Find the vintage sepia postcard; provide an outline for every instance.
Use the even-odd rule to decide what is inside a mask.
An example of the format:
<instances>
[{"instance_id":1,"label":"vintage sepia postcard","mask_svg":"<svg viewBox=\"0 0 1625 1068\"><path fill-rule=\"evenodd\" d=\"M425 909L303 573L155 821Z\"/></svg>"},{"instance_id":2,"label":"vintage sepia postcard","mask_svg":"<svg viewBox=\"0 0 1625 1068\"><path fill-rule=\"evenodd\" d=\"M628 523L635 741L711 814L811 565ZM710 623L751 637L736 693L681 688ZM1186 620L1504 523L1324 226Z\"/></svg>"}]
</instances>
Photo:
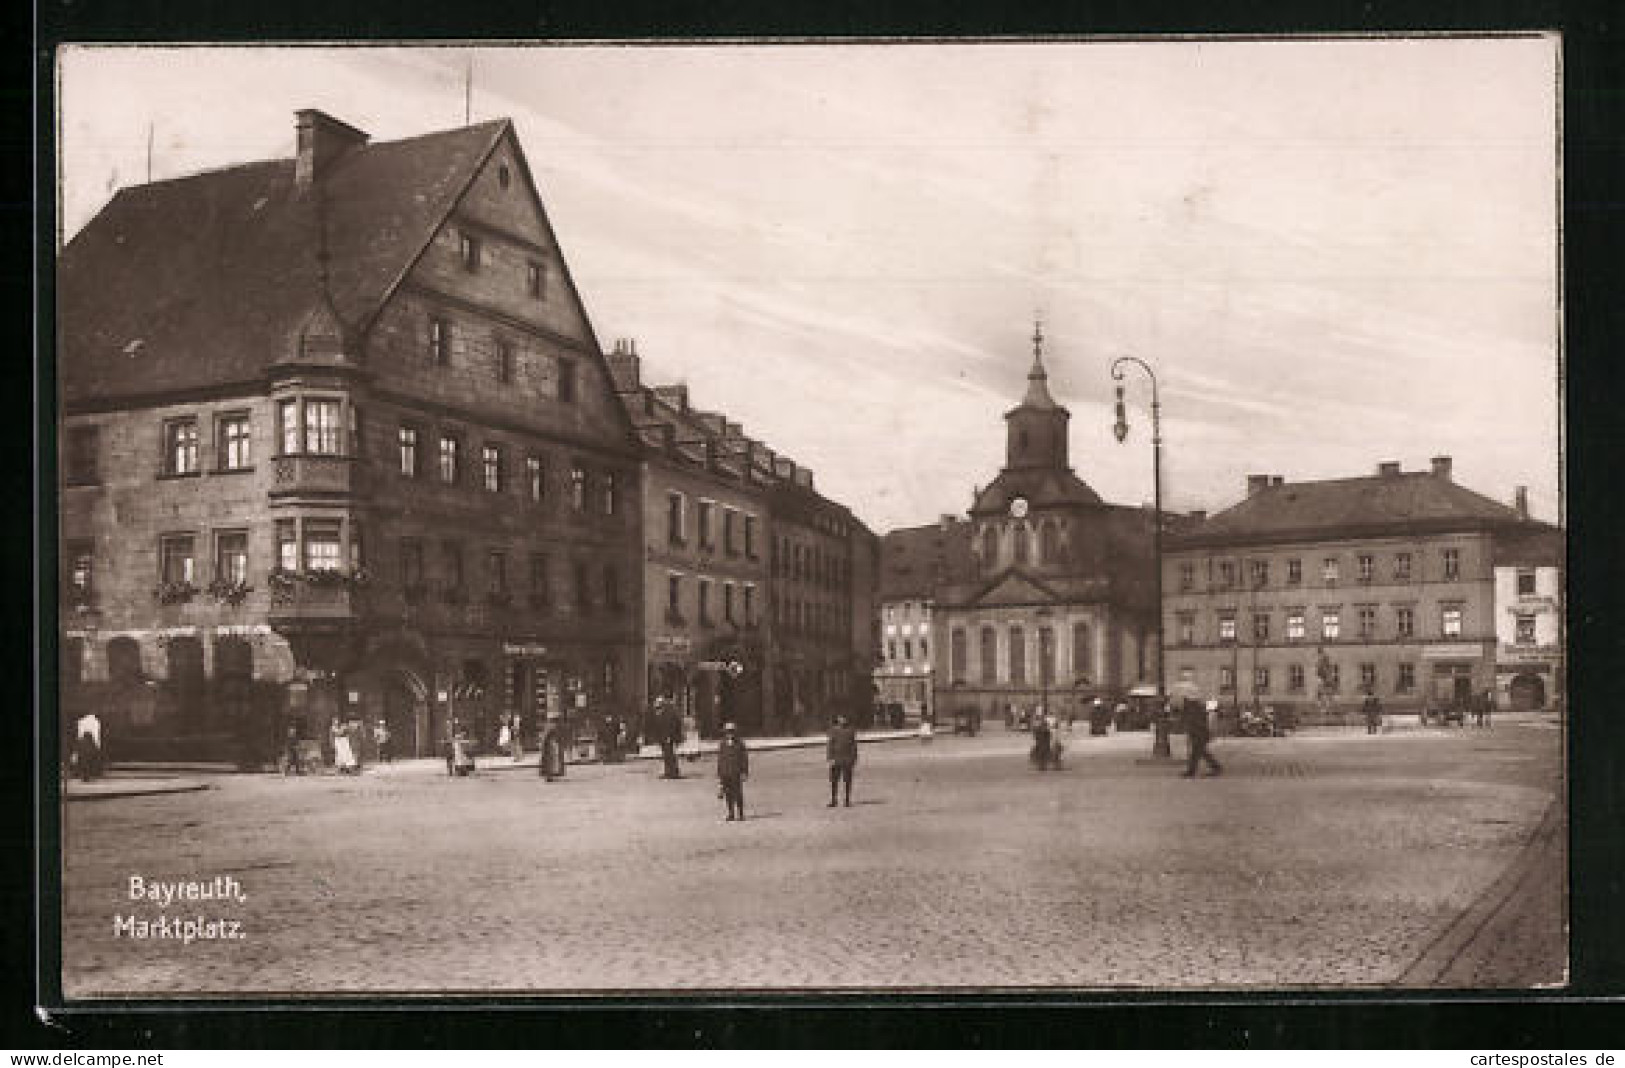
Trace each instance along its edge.
<instances>
[{"instance_id":1,"label":"vintage sepia postcard","mask_svg":"<svg viewBox=\"0 0 1625 1068\"><path fill-rule=\"evenodd\" d=\"M67 1001L776 992L1531 990L1568 982L1558 36L1491 36L285 46L67 45L57 55L60 220L55 286L58 705L41 711L60 758L60 985Z\"/></svg>"}]
</instances>

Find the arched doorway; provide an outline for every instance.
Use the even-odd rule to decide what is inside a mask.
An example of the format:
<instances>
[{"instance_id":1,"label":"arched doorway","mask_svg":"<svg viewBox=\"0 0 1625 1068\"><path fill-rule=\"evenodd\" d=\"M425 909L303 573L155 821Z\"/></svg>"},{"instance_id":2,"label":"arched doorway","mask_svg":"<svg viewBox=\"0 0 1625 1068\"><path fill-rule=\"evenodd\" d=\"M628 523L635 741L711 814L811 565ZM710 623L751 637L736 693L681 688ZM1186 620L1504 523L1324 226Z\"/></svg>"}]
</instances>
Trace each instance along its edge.
<instances>
[{"instance_id":1,"label":"arched doorway","mask_svg":"<svg viewBox=\"0 0 1625 1068\"><path fill-rule=\"evenodd\" d=\"M383 686L384 716L389 735L391 756L433 756L431 749L434 734L430 714L431 706L427 686L413 671L403 668L397 668L386 673Z\"/></svg>"},{"instance_id":2,"label":"arched doorway","mask_svg":"<svg viewBox=\"0 0 1625 1068\"><path fill-rule=\"evenodd\" d=\"M1513 677L1509 686L1510 703L1512 711L1530 711L1542 709L1546 705L1545 682L1539 674L1527 673Z\"/></svg>"}]
</instances>

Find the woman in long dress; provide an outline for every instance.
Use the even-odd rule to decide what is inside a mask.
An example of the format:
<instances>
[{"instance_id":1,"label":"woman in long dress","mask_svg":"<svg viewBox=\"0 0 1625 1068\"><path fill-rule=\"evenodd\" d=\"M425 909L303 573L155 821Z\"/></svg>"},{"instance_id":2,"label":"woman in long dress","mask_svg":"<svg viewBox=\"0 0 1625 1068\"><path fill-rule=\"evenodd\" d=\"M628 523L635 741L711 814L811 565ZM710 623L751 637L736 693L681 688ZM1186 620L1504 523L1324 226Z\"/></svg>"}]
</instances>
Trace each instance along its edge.
<instances>
[{"instance_id":1,"label":"woman in long dress","mask_svg":"<svg viewBox=\"0 0 1625 1068\"><path fill-rule=\"evenodd\" d=\"M700 748L700 741L697 720L690 711L684 715L682 719L683 738L678 750L680 756L690 761L697 761L701 755Z\"/></svg>"},{"instance_id":2,"label":"woman in long dress","mask_svg":"<svg viewBox=\"0 0 1625 1068\"><path fill-rule=\"evenodd\" d=\"M331 729L335 768L339 774L354 774L358 766L350 732L345 724L335 721Z\"/></svg>"}]
</instances>

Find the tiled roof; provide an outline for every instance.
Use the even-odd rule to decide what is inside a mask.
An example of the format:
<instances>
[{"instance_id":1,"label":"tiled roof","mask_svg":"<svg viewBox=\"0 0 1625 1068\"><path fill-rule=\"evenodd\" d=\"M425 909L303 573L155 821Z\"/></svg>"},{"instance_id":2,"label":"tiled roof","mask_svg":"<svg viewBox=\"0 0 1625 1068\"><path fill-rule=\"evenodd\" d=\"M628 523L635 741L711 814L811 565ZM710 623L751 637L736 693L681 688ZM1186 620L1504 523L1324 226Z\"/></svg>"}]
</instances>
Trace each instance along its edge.
<instances>
[{"instance_id":1,"label":"tiled roof","mask_svg":"<svg viewBox=\"0 0 1625 1068\"><path fill-rule=\"evenodd\" d=\"M1417 472L1298 483L1281 482L1262 487L1237 504L1171 540L1170 549L1234 541L1305 539L1451 529L1476 529L1524 522L1516 511L1431 472Z\"/></svg>"},{"instance_id":2,"label":"tiled roof","mask_svg":"<svg viewBox=\"0 0 1625 1068\"><path fill-rule=\"evenodd\" d=\"M940 523L891 531L880 537L880 565L879 594L882 600L929 596L941 584L965 581L975 575L970 549L970 523L959 520L946 526Z\"/></svg>"},{"instance_id":3,"label":"tiled roof","mask_svg":"<svg viewBox=\"0 0 1625 1068\"><path fill-rule=\"evenodd\" d=\"M59 362L65 403L254 381L285 354L318 300L319 217L324 220L331 292L336 309L349 329L365 328L511 124L500 120L399 141L359 146L332 162L313 190L300 194L293 159L255 163L121 190L63 250L58 275Z\"/></svg>"},{"instance_id":4,"label":"tiled roof","mask_svg":"<svg viewBox=\"0 0 1625 1068\"><path fill-rule=\"evenodd\" d=\"M1076 505L1097 505L1102 503L1100 496L1070 470L1043 467L1039 468L1010 468L1005 470L987 487L978 494L971 510L974 515L1006 512L1014 497L1022 496L1035 508Z\"/></svg>"},{"instance_id":5,"label":"tiled roof","mask_svg":"<svg viewBox=\"0 0 1625 1068\"><path fill-rule=\"evenodd\" d=\"M1563 567L1565 552L1565 539L1563 529L1536 521L1529 521L1526 525L1499 531L1494 544L1493 561L1496 566L1525 567Z\"/></svg>"}]
</instances>

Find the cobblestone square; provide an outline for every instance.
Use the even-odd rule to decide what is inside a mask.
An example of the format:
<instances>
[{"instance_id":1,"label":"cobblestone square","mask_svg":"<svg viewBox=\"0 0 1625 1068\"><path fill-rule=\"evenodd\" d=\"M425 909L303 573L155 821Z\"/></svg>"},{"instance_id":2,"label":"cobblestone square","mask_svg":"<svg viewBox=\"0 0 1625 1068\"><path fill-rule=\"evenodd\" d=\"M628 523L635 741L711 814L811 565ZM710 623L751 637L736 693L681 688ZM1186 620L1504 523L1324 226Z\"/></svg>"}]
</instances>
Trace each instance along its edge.
<instances>
[{"instance_id":1,"label":"cobblestone square","mask_svg":"<svg viewBox=\"0 0 1625 1068\"><path fill-rule=\"evenodd\" d=\"M1532 717L1483 730L1415 730L1375 736L1332 730L1276 739L1221 739L1222 777L1181 780L1178 766L1149 761L1146 735L1071 736L1064 770L1039 774L1025 761L1026 736L995 728L979 737L863 745L853 807L830 809L821 748L755 753L745 823L725 823L708 762L686 765L684 781L660 781L658 761L572 767L565 782L546 784L530 769L491 768L464 780L427 761L367 770L361 777L216 776L209 791L67 803L64 818L64 986L69 998L816 989L1525 987L1565 980L1561 730ZM231 876L244 900L130 900L131 876L151 884ZM157 917L236 922L238 938L131 937L130 919Z\"/></svg>"}]
</instances>

